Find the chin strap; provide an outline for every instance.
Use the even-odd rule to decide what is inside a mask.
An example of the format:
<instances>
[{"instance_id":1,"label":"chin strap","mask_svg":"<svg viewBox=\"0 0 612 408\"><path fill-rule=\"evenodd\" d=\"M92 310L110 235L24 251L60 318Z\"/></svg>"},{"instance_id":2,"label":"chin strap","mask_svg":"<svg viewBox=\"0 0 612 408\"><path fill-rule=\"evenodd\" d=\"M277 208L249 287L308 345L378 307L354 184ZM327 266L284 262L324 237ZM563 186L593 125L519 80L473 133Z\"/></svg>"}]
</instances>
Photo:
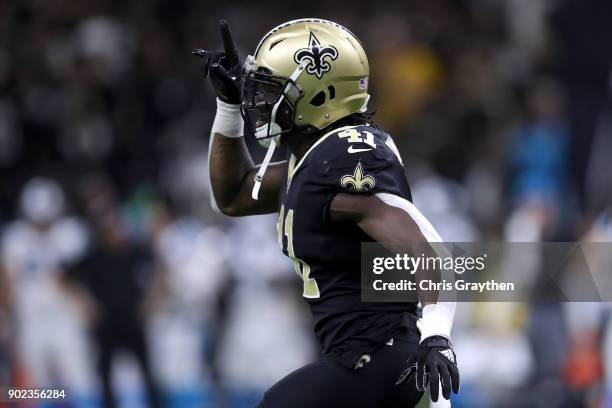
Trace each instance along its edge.
<instances>
[{"instance_id":1,"label":"chin strap","mask_svg":"<svg viewBox=\"0 0 612 408\"><path fill-rule=\"evenodd\" d=\"M252 192L252 199L258 200L259 191L260 189L264 174L271 160L276 147L276 140L272 139L269 146L263 161L254 179L255 183Z\"/></svg>"}]
</instances>

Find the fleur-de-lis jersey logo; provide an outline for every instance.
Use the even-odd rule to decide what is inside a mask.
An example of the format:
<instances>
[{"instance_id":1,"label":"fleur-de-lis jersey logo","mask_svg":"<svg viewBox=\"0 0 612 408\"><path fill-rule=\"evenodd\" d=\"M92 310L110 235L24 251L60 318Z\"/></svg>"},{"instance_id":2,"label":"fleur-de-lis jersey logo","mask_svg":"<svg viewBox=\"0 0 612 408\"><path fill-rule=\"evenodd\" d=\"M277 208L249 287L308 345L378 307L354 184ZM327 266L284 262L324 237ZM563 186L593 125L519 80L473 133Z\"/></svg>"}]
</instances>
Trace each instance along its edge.
<instances>
[{"instance_id":1,"label":"fleur-de-lis jersey logo","mask_svg":"<svg viewBox=\"0 0 612 408\"><path fill-rule=\"evenodd\" d=\"M368 191L374 188L375 184L375 179L370 175L364 174L361 162L359 162L356 167L352 175L345 175L341 178L340 182L341 186L348 189L352 191Z\"/></svg>"},{"instance_id":2,"label":"fleur-de-lis jersey logo","mask_svg":"<svg viewBox=\"0 0 612 408\"><path fill-rule=\"evenodd\" d=\"M294 55L294 59L297 64L300 64L307 61L309 62L306 69L307 73L314 75L320 80L325 73L330 71L331 67L330 61L336 60L338 56L338 51L333 45L322 46L316 37L311 31L310 35L308 47L297 50Z\"/></svg>"}]
</instances>

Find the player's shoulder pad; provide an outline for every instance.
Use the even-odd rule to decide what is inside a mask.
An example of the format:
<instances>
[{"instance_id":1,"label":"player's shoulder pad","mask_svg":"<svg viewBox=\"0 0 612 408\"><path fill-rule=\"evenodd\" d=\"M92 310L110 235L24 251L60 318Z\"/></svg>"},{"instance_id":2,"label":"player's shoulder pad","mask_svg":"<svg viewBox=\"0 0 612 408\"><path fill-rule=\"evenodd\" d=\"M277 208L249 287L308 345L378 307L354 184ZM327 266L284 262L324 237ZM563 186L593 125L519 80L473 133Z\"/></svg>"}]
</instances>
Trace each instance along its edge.
<instances>
[{"instance_id":1,"label":"player's shoulder pad","mask_svg":"<svg viewBox=\"0 0 612 408\"><path fill-rule=\"evenodd\" d=\"M327 134L320 139L309 160L310 168L314 167L317 175L322 183L331 186L341 191L353 191L357 192L374 191L396 191L395 187L403 183L404 176L401 158L393 141L389 135L382 131L367 125L341 127Z\"/></svg>"}]
</instances>

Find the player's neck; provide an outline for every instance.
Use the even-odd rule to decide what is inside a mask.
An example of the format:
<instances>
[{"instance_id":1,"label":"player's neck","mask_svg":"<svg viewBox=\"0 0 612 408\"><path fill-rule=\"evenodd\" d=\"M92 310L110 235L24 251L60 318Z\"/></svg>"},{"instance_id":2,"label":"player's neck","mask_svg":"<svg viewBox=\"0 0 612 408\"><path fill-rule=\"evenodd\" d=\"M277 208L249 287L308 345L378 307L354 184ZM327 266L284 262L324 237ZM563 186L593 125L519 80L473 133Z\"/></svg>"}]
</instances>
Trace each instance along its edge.
<instances>
[{"instance_id":1,"label":"player's neck","mask_svg":"<svg viewBox=\"0 0 612 408\"><path fill-rule=\"evenodd\" d=\"M302 158L314 143L319 139L321 135L319 134L302 135L296 134L296 135L286 138L285 142L290 152L295 156L298 161Z\"/></svg>"}]
</instances>

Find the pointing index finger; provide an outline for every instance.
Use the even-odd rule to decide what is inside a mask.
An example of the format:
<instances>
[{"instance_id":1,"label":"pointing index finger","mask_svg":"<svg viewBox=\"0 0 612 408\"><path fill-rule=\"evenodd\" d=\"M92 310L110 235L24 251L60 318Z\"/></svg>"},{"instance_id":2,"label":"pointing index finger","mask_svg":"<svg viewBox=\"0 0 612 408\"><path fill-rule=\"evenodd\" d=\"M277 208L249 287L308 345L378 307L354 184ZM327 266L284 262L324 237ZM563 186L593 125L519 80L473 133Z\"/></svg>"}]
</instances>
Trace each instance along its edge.
<instances>
[{"instance_id":1,"label":"pointing index finger","mask_svg":"<svg viewBox=\"0 0 612 408\"><path fill-rule=\"evenodd\" d=\"M208 55L208 51L207 51L203 49L195 49L190 52L194 55L201 57L204 57Z\"/></svg>"},{"instance_id":2,"label":"pointing index finger","mask_svg":"<svg viewBox=\"0 0 612 408\"><path fill-rule=\"evenodd\" d=\"M238 58L236 47L227 21L223 19L219 21L219 26L225 51L225 55L228 61L232 63L236 62Z\"/></svg>"}]
</instances>

